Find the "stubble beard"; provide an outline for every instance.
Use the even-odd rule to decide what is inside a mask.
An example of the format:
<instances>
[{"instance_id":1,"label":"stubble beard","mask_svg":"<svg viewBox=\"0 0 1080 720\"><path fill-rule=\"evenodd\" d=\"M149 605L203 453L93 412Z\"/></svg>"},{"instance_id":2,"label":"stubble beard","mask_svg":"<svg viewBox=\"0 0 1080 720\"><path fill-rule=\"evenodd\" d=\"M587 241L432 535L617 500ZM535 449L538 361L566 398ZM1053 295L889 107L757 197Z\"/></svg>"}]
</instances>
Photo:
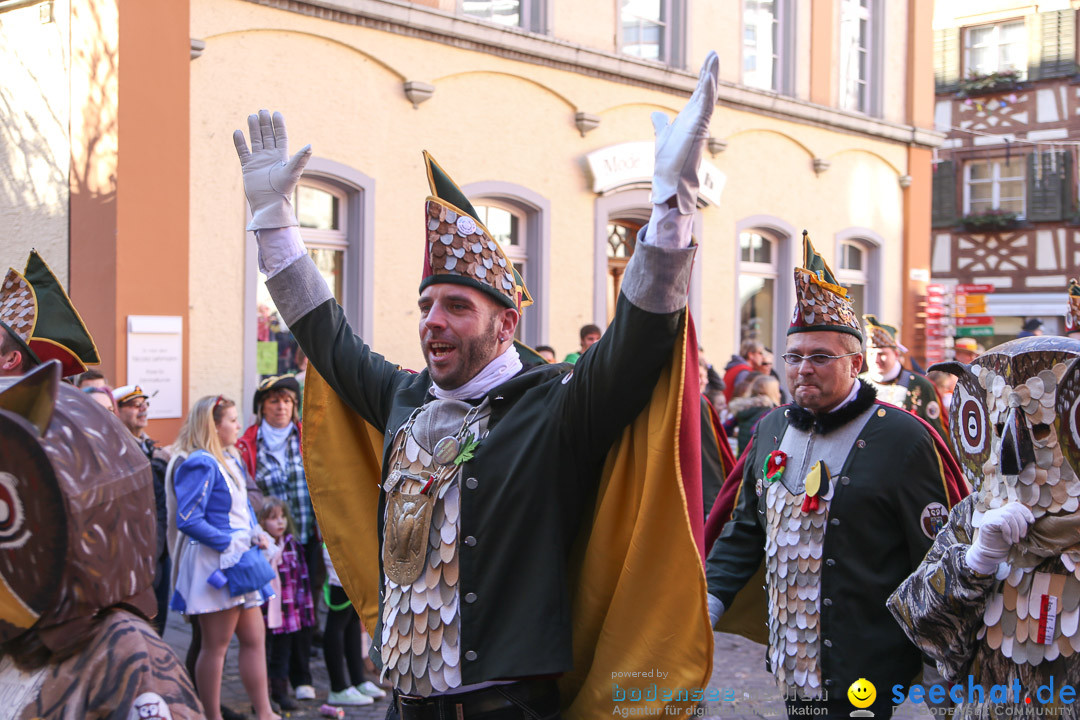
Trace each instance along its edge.
<instances>
[{"instance_id":1,"label":"stubble beard","mask_svg":"<svg viewBox=\"0 0 1080 720\"><path fill-rule=\"evenodd\" d=\"M426 346L424 350L425 360L430 374L440 388L447 390L453 390L461 387L473 378L495 358L498 346L497 332L498 318L493 315L488 331L467 339L462 338L458 349L461 359L457 370L451 370L443 379L436 379L434 370Z\"/></svg>"}]
</instances>

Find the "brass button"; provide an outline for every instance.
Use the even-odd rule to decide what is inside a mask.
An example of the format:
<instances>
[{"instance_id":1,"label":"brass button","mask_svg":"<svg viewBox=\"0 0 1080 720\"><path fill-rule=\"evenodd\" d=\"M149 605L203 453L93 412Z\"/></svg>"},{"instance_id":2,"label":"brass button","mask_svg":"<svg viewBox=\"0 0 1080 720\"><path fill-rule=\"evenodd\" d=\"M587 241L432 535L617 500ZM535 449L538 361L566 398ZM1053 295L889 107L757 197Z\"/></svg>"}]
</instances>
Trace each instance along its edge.
<instances>
[{"instance_id":1,"label":"brass button","mask_svg":"<svg viewBox=\"0 0 1080 720\"><path fill-rule=\"evenodd\" d=\"M465 653L465 659L471 661L475 661L477 658L477 654L474 650L470 650Z\"/></svg>"},{"instance_id":2,"label":"brass button","mask_svg":"<svg viewBox=\"0 0 1080 720\"><path fill-rule=\"evenodd\" d=\"M475 537L470 535L470 536L465 537L464 542L466 546L472 547L476 545L477 541Z\"/></svg>"},{"instance_id":3,"label":"brass button","mask_svg":"<svg viewBox=\"0 0 1080 720\"><path fill-rule=\"evenodd\" d=\"M464 597L465 601L470 604L475 602L477 599L477 595L472 592L468 592Z\"/></svg>"},{"instance_id":4,"label":"brass button","mask_svg":"<svg viewBox=\"0 0 1080 720\"><path fill-rule=\"evenodd\" d=\"M466 487L471 490L475 490L478 486L478 482L477 478L473 477L469 477L466 481Z\"/></svg>"},{"instance_id":5,"label":"brass button","mask_svg":"<svg viewBox=\"0 0 1080 720\"><path fill-rule=\"evenodd\" d=\"M841 476L840 481L842 485L848 485L850 481L850 478L846 476Z\"/></svg>"},{"instance_id":6,"label":"brass button","mask_svg":"<svg viewBox=\"0 0 1080 720\"><path fill-rule=\"evenodd\" d=\"M838 526L840 523L839 519L835 518L832 518L829 522L831 523L830 524L834 526Z\"/></svg>"},{"instance_id":7,"label":"brass button","mask_svg":"<svg viewBox=\"0 0 1080 720\"><path fill-rule=\"evenodd\" d=\"M831 607L832 603L832 602L830 598L827 598L823 599L823 605L827 607Z\"/></svg>"}]
</instances>

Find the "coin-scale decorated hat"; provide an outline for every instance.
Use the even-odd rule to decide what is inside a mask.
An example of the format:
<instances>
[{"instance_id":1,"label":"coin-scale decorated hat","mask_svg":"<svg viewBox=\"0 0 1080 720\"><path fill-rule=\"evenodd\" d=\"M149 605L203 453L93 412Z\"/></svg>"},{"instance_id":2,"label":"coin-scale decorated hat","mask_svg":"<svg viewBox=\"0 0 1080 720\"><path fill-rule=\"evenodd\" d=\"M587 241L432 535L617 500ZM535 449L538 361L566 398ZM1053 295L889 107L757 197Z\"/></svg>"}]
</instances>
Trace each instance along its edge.
<instances>
[{"instance_id":1,"label":"coin-scale decorated hat","mask_svg":"<svg viewBox=\"0 0 1080 720\"><path fill-rule=\"evenodd\" d=\"M87 366L101 363L93 340L85 325L59 281L36 251L31 251L25 270L21 274L11 267L0 285L0 326L7 331L36 364L53 359L60 361L64 377L86 372Z\"/></svg>"},{"instance_id":2,"label":"coin-scale decorated hat","mask_svg":"<svg viewBox=\"0 0 1080 720\"><path fill-rule=\"evenodd\" d=\"M425 208L426 238L423 274L420 291L435 283L452 283L470 286L487 294L502 304L519 311L533 303L521 277L492 235L480 220L475 209L461 190L425 150L424 155L431 194L427 199Z\"/></svg>"},{"instance_id":3,"label":"coin-scale decorated hat","mask_svg":"<svg viewBox=\"0 0 1080 720\"><path fill-rule=\"evenodd\" d=\"M803 267L796 267L794 271L796 304L788 334L816 331L832 331L849 333L862 340L862 331L846 289L839 284L823 257L818 254L810 241L808 233L803 231Z\"/></svg>"},{"instance_id":4,"label":"coin-scale decorated hat","mask_svg":"<svg viewBox=\"0 0 1080 720\"><path fill-rule=\"evenodd\" d=\"M1065 334L1068 335L1075 332L1080 332L1080 283L1074 278L1069 280L1068 293L1068 304L1065 316Z\"/></svg>"},{"instance_id":5,"label":"coin-scale decorated hat","mask_svg":"<svg viewBox=\"0 0 1080 720\"><path fill-rule=\"evenodd\" d=\"M900 353L908 353L907 349L898 339L899 331L897 327L883 323L873 314L864 314L863 319L865 330L866 343L868 348L890 348Z\"/></svg>"}]
</instances>

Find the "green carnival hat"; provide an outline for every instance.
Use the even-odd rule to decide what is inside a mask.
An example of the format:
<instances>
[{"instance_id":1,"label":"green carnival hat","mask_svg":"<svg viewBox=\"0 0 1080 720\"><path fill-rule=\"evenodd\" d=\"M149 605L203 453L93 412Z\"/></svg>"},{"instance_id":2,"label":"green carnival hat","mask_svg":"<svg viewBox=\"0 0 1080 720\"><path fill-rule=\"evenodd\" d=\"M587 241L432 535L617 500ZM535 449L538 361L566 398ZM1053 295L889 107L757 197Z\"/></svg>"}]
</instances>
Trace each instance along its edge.
<instances>
[{"instance_id":1,"label":"green carnival hat","mask_svg":"<svg viewBox=\"0 0 1080 720\"><path fill-rule=\"evenodd\" d=\"M847 295L847 290L840 285L822 256L817 253L804 229L803 236L803 246L804 254L803 267L796 267L794 271L796 304L788 334L815 331L832 331L850 333L863 341L861 328L854 312L852 302Z\"/></svg>"},{"instance_id":2,"label":"green carnival hat","mask_svg":"<svg viewBox=\"0 0 1080 720\"><path fill-rule=\"evenodd\" d=\"M479 219L475 209L458 186L425 150L424 155L431 194L426 201L426 238L423 275L420 292L433 283L452 283L465 285L481 290L506 306L520 311L533 302L520 275L491 234Z\"/></svg>"},{"instance_id":3,"label":"green carnival hat","mask_svg":"<svg viewBox=\"0 0 1080 720\"><path fill-rule=\"evenodd\" d=\"M100 364L98 351L90 334L63 287L39 254L32 250L22 275L11 267L0 286L0 326L7 330L36 364L55 359L60 362L65 377L85 372L88 365Z\"/></svg>"}]
</instances>

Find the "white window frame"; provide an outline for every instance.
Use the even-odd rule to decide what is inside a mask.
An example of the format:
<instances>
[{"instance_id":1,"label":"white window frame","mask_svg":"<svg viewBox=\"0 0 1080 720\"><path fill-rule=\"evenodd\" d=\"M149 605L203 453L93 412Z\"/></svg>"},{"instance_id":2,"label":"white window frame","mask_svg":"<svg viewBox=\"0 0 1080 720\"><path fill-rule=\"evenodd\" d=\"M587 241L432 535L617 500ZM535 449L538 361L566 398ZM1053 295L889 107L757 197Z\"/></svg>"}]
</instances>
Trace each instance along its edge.
<instances>
[{"instance_id":1,"label":"white window frame","mask_svg":"<svg viewBox=\"0 0 1080 720\"><path fill-rule=\"evenodd\" d=\"M973 74L984 75L1008 69L1002 66L1001 40L1002 30L1005 26L1016 25L1021 26L1021 44L1018 55L1022 60L1022 65L1014 68L1019 71L1021 79L1026 77L1028 68L1026 63L1028 49L1027 45L1026 24L1024 19L1014 19L987 25L978 25L963 28L964 58L964 64L965 74ZM994 55L992 67L984 68L976 72L971 59L972 50L978 47L986 47L989 46L995 47L997 51ZM991 41L977 45L973 45L971 39L972 31L987 29L991 29Z\"/></svg>"},{"instance_id":2,"label":"white window frame","mask_svg":"<svg viewBox=\"0 0 1080 720\"><path fill-rule=\"evenodd\" d=\"M839 15L838 105L839 109L875 116L881 115L881 91L883 64L882 59L883 41L882 16L885 4L879 0L840 0ZM859 49L866 54L865 76L860 76L859 52L850 53L845 46L845 26L852 23L857 25L861 19L866 21L866 35L860 38ZM866 88L860 96L860 87Z\"/></svg>"},{"instance_id":3,"label":"white window frame","mask_svg":"<svg viewBox=\"0 0 1080 720\"><path fill-rule=\"evenodd\" d=\"M657 22L661 27L661 44L659 57L655 59L639 58L648 62L657 62L680 68L685 67L686 26L687 0L660 0L660 17ZM622 23L623 4L633 0L615 0L616 6L617 46L618 52L636 58L640 57L624 51L623 21ZM653 22L651 19L644 22Z\"/></svg>"},{"instance_id":4,"label":"white window frame","mask_svg":"<svg viewBox=\"0 0 1080 720\"><path fill-rule=\"evenodd\" d=\"M769 40L773 42L772 55L774 62L772 76L767 84L755 83L748 80L745 65L748 58L746 34L748 26L748 3L756 3L761 0L743 0L741 8L742 12L742 77L744 85L783 94L792 94L794 85L795 32L796 20L795 16L796 6L794 0L773 0L773 22L774 30Z\"/></svg>"},{"instance_id":5,"label":"white window frame","mask_svg":"<svg viewBox=\"0 0 1080 720\"><path fill-rule=\"evenodd\" d=\"M1020 193L1019 199L1021 208L1018 212L1019 219L1023 219L1026 214L1027 192L1026 163L1024 158L1010 158L1010 165L1015 165L1019 171L1019 175L1001 176L1001 170L1005 165L1005 158L982 158L965 161L963 167L964 215L972 214L971 203L971 184L978 184L987 183L991 184L992 205L988 210L995 210L1000 209L1001 201L1001 184L1003 180L1012 180L1019 179ZM971 170L977 163L991 163L992 169L991 178L986 180L971 180Z\"/></svg>"},{"instance_id":6,"label":"white window frame","mask_svg":"<svg viewBox=\"0 0 1080 720\"><path fill-rule=\"evenodd\" d=\"M462 190L474 206L495 207L509 212L517 218L519 241L518 247L506 245L501 247L511 262L524 261L525 271L523 278L534 303L522 311L520 335L522 342L532 347L542 344L548 344L549 308L547 288L549 284L550 202L538 193L519 185L498 181L484 181L464 185Z\"/></svg>"},{"instance_id":7,"label":"white window frame","mask_svg":"<svg viewBox=\"0 0 1080 720\"><path fill-rule=\"evenodd\" d=\"M465 0L457 0L457 10L458 14L501 27L517 27L530 32L542 34L547 33L550 25L548 18L548 0L518 0L519 6L519 25L510 25L484 17L470 14L465 11Z\"/></svg>"},{"instance_id":8,"label":"white window frame","mask_svg":"<svg viewBox=\"0 0 1080 720\"><path fill-rule=\"evenodd\" d=\"M762 340L778 356L783 353L786 346L786 332L789 326L794 303L793 282L785 282L782 278L790 278L796 263L795 250L797 246L801 257L801 244L792 240L799 235L796 227L782 219L771 215L753 215L744 218L736 223L734 239L734 254L736 278L743 274L774 278L774 302L773 337ZM741 257L741 236L745 231L768 235L773 242L772 262L768 264L742 262ZM741 298L737 281L732 290L737 319L732 324L732 347L739 348L741 340Z\"/></svg>"},{"instance_id":9,"label":"white window frame","mask_svg":"<svg viewBox=\"0 0 1080 720\"><path fill-rule=\"evenodd\" d=\"M868 228L862 227L849 227L836 234L836 278L842 284L863 284L864 314L881 314L883 310L883 300L885 284L882 274L882 249L886 242L881 235ZM842 266L843 245L851 245L861 250L863 254L863 267L861 271L853 271Z\"/></svg>"}]
</instances>

